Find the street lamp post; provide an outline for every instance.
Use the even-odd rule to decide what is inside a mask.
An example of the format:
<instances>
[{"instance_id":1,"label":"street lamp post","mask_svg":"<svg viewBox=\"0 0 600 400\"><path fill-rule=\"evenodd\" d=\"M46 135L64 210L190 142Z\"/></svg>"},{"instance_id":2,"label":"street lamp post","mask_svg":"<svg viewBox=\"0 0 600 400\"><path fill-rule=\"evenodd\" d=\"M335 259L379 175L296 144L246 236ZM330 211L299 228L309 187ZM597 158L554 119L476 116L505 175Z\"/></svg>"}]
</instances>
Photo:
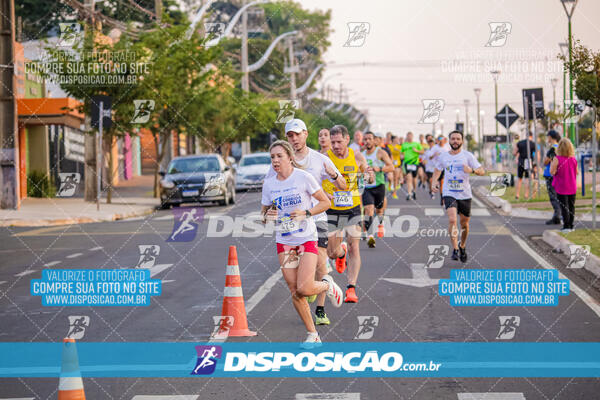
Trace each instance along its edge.
<instances>
[{"instance_id":1,"label":"street lamp post","mask_svg":"<svg viewBox=\"0 0 600 400\"><path fill-rule=\"evenodd\" d=\"M440 123L441 129L441 133L443 136L444 132L444 119L440 119L439 121Z\"/></svg>"},{"instance_id":2,"label":"street lamp post","mask_svg":"<svg viewBox=\"0 0 600 400\"><path fill-rule=\"evenodd\" d=\"M457 109L455 110L456 114L456 122L458 123L460 122L460 118L459 120L460 117L459 115L460 113L460 109Z\"/></svg>"},{"instance_id":3,"label":"street lamp post","mask_svg":"<svg viewBox=\"0 0 600 400\"><path fill-rule=\"evenodd\" d=\"M468 110L469 103L470 103L468 99L466 99L464 100L465 110L465 138L470 132L469 123L470 125Z\"/></svg>"},{"instance_id":4,"label":"street lamp post","mask_svg":"<svg viewBox=\"0 0 600 400\"><path fill-rule=\"evenodd\" d=\"M571 23L572 17L576 7L578 0L561 0L561 3L564 9L568 19L568 52L569 64L573 63L572 62L572 27ZM573 97L573 86L572 75L569 70L569 98L572 105ZM575 140L574 123L569 123L569 129L571 140L574 144ZM567 9L567 3L571 3L572 5L570 10Z\"/></svg>"},{"instance_id":5,"label":"street lamp post","mask_svg":"<svg viewBox=\"0 0 600 400\"><path fill-rule=\"evenodd\" d=\"M567 136L566 123L566 102L567 98L566 91L566 77L567 69L563 64L563 136ZM568 47L569 46L567 42L560 42L559 47L563 56L567 57Z\"/></svg>"},{"instance_id":6,"label":"street lamp post","mask_svg":"<svg viewBox=\"0 0 600 400\"><path fill-rule=\"evenodd\" d=\"M500 72L499 70L494 70L489 72L493 75L492 76L494 81L495 107L494 114L498 113L498 79ZM496 150L496 161L498 164L499 160L499 149L498 140L499 130L498 121L496 120L495 126L496 140L495 144Z\"/></svg>"},{"instance_id":7,"label":"street lamp post","mask_svg":"<svg viewBox=\"0 0 600 400\"><path fill-rule=\"evenodd\" d=\"M482 156L482 147L481 137L480 116L480 98L481 88L475 88L474 91L476 96L477 106L477 132L478 148L480 159Z\"/></svg>"},{"instance_id":8,"label":"street lamp post","mask_svg":"<svg viewBox=\"0 0 600 400\"><path fill-rule=\"evenodd\" d=\"M479 113L478 118L481 122L482 141L481 146L481 154L480 156L483 163L484 156L483 158L483 155L484 144L483 142L485 135L484 125L484 121L485 111L483 110L482 109Z\"/></svg>"}]
</instances>

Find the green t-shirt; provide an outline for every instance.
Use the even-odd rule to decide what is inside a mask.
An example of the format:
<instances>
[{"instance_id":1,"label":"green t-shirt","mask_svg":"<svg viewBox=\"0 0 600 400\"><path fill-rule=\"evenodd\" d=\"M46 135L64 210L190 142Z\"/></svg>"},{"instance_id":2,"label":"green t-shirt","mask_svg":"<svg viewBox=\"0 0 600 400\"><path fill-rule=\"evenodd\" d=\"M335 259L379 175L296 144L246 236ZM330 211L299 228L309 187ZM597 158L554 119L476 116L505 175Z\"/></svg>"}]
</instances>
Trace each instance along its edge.
<instances>
[{"instance_id":1,"label":"green t-shirt","mask_svg":"<svg viewBox=\"0 0 600 400\"><path fill-rule=\"evenodd\" d=\"M402 144L401 152L404 153L404 164L418 164L419 154L414 150L422 150L422 145L417 142L406 142Z\"/></svg>"}]
</instances>

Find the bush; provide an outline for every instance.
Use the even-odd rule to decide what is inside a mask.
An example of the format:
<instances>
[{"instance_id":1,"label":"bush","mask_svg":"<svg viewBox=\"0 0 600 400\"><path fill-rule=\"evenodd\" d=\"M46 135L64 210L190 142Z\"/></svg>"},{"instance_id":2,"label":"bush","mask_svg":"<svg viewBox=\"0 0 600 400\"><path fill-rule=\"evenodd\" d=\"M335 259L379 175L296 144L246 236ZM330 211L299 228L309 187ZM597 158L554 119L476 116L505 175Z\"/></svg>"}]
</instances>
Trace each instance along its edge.
<instances>
[{"instance_id":1,"label":"bush","mask_svg":"<svg viewBox=\"0 0 600 400\"><path fill-rule=\"evenodd\" d=\"M40 171L33 171L28 174L27 195L30 197L54 197L56 193L56 188L53 181L47 174Z\"/></svg>"}]
</instances>

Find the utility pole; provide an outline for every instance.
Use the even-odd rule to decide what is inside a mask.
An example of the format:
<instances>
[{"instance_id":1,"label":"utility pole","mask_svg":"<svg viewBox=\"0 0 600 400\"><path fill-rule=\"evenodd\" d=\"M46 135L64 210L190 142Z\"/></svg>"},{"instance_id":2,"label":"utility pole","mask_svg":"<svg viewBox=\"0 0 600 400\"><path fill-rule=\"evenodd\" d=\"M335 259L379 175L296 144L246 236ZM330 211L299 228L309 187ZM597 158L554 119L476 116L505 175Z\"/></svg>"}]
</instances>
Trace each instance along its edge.
<instances>
[{"instance_id":1,"label":"utility pole","mask_svg":"<svg viewBox=\"0 0 600 400\"><path fill-rule=\"evenodd\" d=\"M287 40L288 44L289 56L290 78L290 96L291 100L295 100L297 96L296 92L295 61L293 43L293 38L288 36Z\"/></svg>"},{"instance_id":2,"label":"utility pole","mask_svg":"<svg viewBox=\"0 0 600 400\"><path fill-rule=\"evenodd\" d=\"M18 128L16 100L14 94L16 90L16 83L14 58L15 25L14 0L0 0L0 13L3 17L0 21L0 80L2 84L0 88L0 143L2 143L2 151L0 155L0 186L2 190L0 194L0 209L18 209L20 204L19 199L19 161L18 152L19 148L17 126Z\"/></svg>"},{"instance_id":3,"label":"utility pole","mask_svg":"<svg viewBox=\"0 0 600 400\"><path fill-rule=\"evenodd\" d=\"M241 66L242 70L241 87L243 92L249 92L249 83L248 60L248 22L247 13L245 10L242 15L241 55ZM248 154L251 152L250 139L247 135L245 140L242 144L242 155Z\"/></svg>"},{"instance_id":4,"label":"utility pole","mask_svg":"<svg viewBox=\"0 0 600 400\"><path fill-rule=\"evenodd\" d=\"M157 19L157 23L160 23L162 18L162 0L154 0L155 12ZM95 0L91 0L93 4L94 1Z\"/></svg>"},{"instance_id":5,"label":"utility pole","mask_svg":"<svg viewBox=\"0 0 600 400\"><path fill-rule=\"evenodd\" d=\"M97 198L97 193L96 176L96 164L97 150L96 143L97 141L95 135L91 134L91 120L89 115L86 115L84 123L85 125L85 133L84 146L85 150L84 154L85 158L84 177L85 177L84 200L88 202L95 202ZM88 21L89 25L88 29L85 33L85 39L93 50L94 42L94 19L93 15L94 9L94 0L85 0L85 7L90 10Z\"/></svg>"},{"instance_id":6,"label":"utility pole","mask_svg":"<svg viewBox=\"0 0 600 400\"><path fill-rule=\"evenodd\" d=\"M481 88L476 88L475 87L474 92L476 96L477 106L477 137L478 145L479 157L482 157L482 151L481 132L481 126L480 122L481 118L480 113L480 98Z\"/></svg>"},{"instance_id":7,"label":"utility pole","mask_svg":"<svg viewBox=\"0 0 600 400\"><path fill-rule=\"evenodd\" d=\"M343 85L344 84L340 83L339 96L339 103L342 104L343 100Z\"/></svg>"}]
</instances>

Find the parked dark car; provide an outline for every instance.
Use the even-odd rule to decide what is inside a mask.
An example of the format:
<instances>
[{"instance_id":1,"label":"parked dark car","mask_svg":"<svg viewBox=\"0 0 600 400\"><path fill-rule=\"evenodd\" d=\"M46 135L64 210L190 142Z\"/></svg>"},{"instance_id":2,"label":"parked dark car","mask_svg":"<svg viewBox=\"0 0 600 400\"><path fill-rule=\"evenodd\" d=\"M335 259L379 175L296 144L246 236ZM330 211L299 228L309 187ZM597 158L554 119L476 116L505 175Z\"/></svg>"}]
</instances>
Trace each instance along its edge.
<instances>
[{"instance_id":1,"label":"parked dark car","mask_svg":"<svg viewBox=\"0 0 600 400\"><path fill-rule=\"evenodd\" d=\"M235 177L234 170L228 166L219 154L207 154L178 157L173 159L169 164L166 172L161 172L160 190L161 208L167 208L185 203L200 202L218 202L222 205L227 205L235 202Z\"/></svg>"}]
</instances>

